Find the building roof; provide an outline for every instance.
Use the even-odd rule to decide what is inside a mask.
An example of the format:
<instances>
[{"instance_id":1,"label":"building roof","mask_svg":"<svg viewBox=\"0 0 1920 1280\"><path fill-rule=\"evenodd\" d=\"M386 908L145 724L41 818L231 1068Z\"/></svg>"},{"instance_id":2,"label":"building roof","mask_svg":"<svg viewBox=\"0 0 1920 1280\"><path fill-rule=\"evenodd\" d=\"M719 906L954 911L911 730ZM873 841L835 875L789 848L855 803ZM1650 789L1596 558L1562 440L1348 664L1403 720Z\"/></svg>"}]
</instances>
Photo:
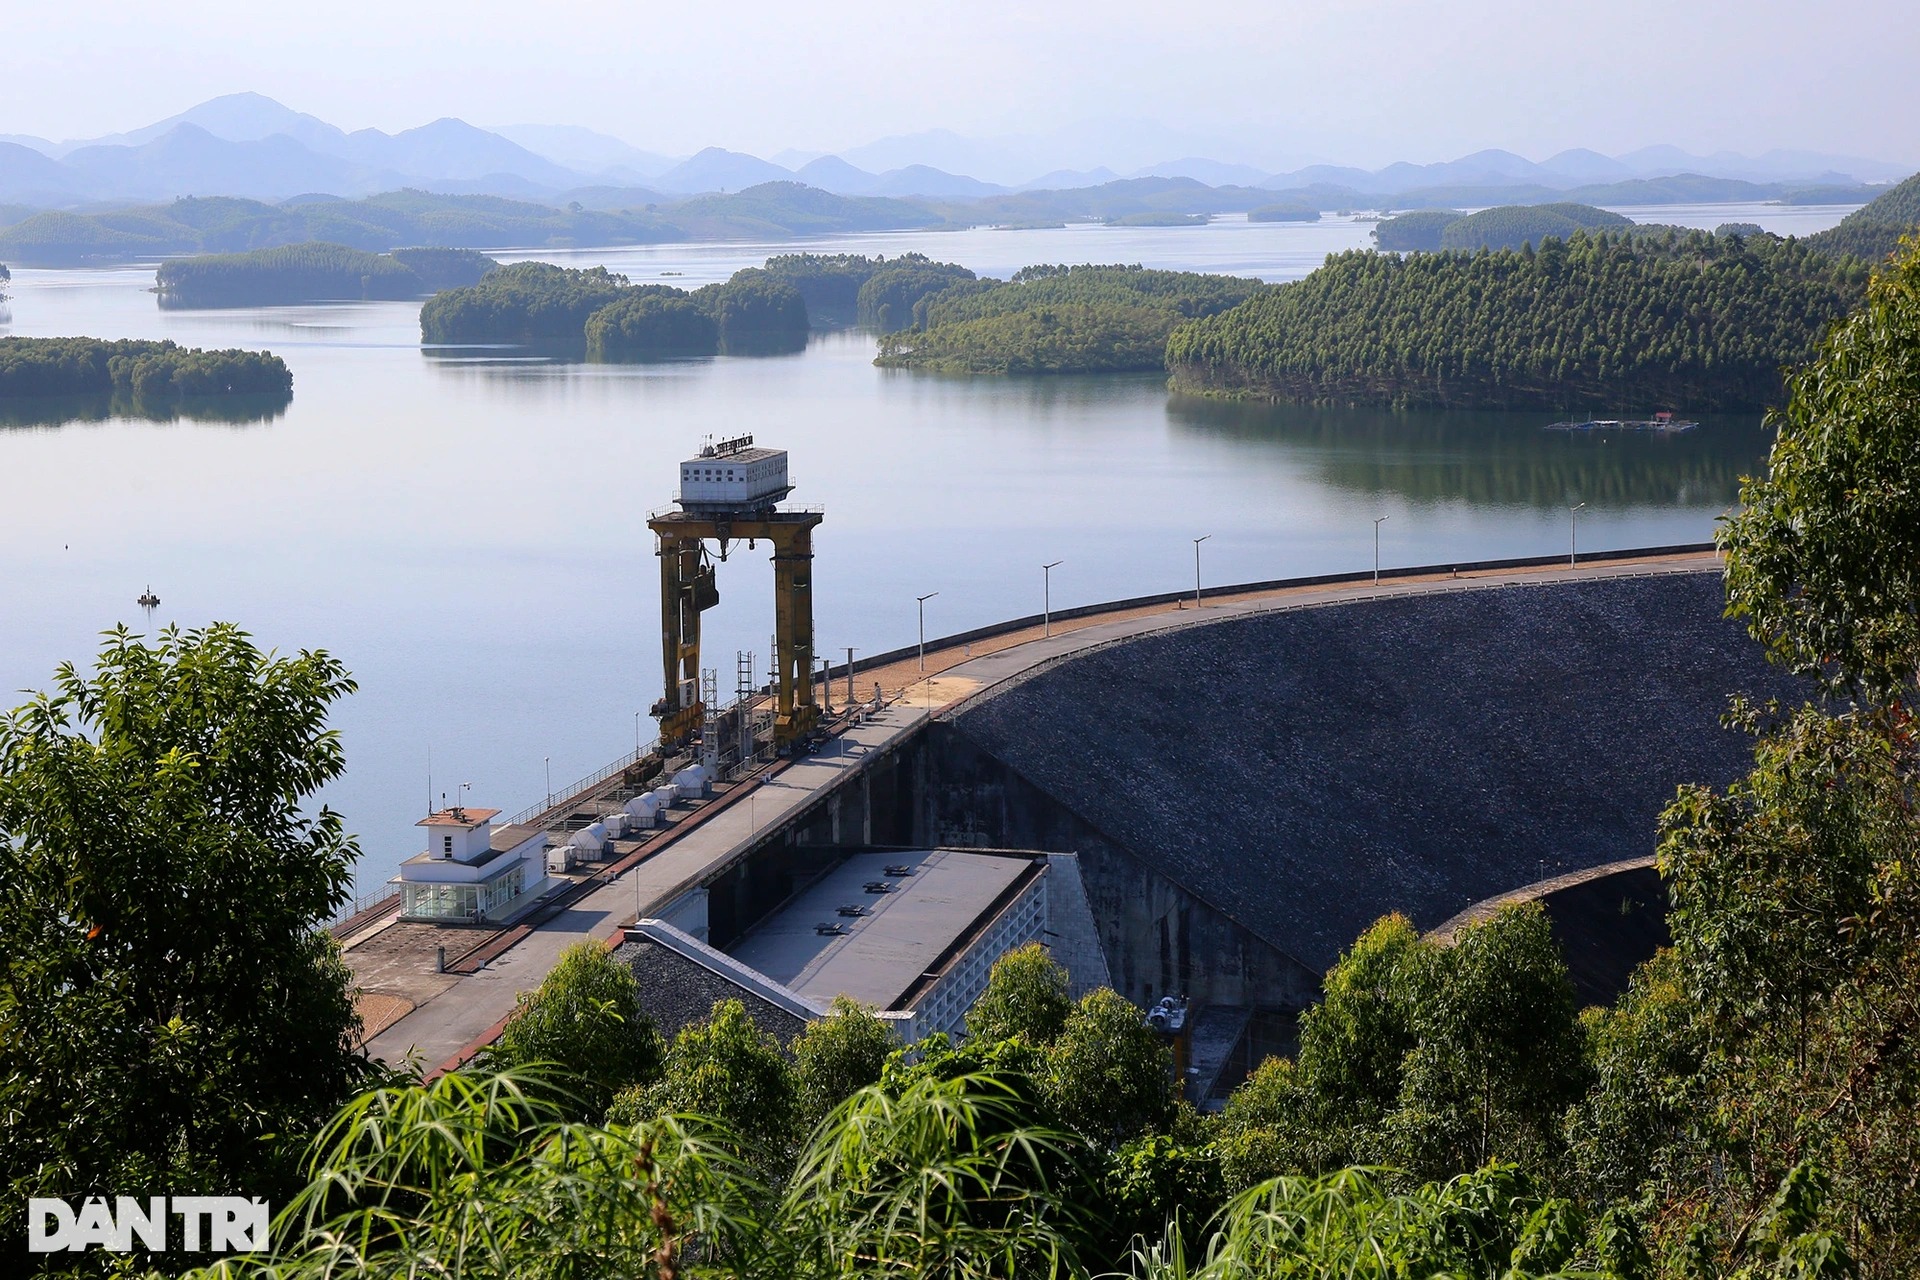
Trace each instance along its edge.
<instances>
[{"instance_id":1,"label":"building roof","mask_svg":"<svg viewBox=\"0 0 1920 1280\"><path fill-rule=\"evenodd\" d=\"M544 835L543 829L531 824L513 824L494 828L490 833L490 846L494 852L510 852L534 837Z\"/></svg>"},{"instance_id":2,"label":"building roof","mask_svg":"<svg viewBox=\"0 0 1920 1280\"><path fill-rule=\"evenodd\" d=\"M810 1001L824 1004L841 994L881 1009L894 1009L929 969L937 965L950 948L982 927L1000 896L1035 865L1031 855L934 850L853 854L728 948L728 954ZM888 876L887 866L911 866L911 875ZM893 885L891 892L868 893L868 883ZM858 906L868 914L841 916L842 906ZM845 928L845 934L818 933L820 924Z\"/></svg>"},{"instance_id":3,"label":"building roof","mask_svg":"<svg viewBox=\"0 0 1920 1280\"><path fill-rule=\"evenodd\" d=\"M685 460L682 466L708 466L747 463L763 460L785 454L785 450L751 446L735 452L720 454L706 454Z\"/></svg>"},{"instance_id":4,"label":"building roof","mask_svg":"<svg viewBox=\"0 0 1920 1280\"><path fill-rule=\"evenodd\" d=\"M431 814L415 824L424 827L451 827L470 830L488 822L502 811L498 809L463 807L455 806Z\"/></svg>"}]
</instances>

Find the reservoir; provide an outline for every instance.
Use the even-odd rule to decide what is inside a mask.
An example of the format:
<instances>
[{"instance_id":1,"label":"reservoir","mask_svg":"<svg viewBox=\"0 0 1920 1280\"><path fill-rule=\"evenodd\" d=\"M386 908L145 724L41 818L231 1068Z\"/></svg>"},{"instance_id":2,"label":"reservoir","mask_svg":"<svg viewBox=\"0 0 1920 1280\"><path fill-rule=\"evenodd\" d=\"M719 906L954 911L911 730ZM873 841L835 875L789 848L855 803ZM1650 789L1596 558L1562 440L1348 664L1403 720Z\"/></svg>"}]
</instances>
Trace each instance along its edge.
<instances>
[{"instance_id":1,"label":"reservoir","mask_svg":"<svg viewBox=\"0 0 1920 1280\"><path fill-rule=\"evenodd\" d=\"M1553 415L1388 412L1238 405L1169 397L1159 376L963 380L873 368L874 336L854 329L818 334L799 355L631 365L556 364L507 350L421 351L417 303L351 303L210 311L160 311L146 266L15 271L0 335L170 338L187 346L268 348L286 359L296 379L291 406L269 422L52 422L0 405L0 682L13 706L49 684L59 661L91 662L101 629L237 621L268 648L327 648L357 676L361 691L338 708L349 772L326 796L362 840L361 891L372 890L418 849L412 824L441 796L516 811L653 736L646 710L660 693L657 567L646 516L670 503L679 463L706 438L746 434L791 454L796 503L824 508L813 577L820 651L837 659L912 644L922 595L929 638L1040 610L1046 562L1054 608L1193 586L1195 538L1208 585L1368 568L1377 518L1384 567L1566 552L1576 530L1582 550L1706 541L1767 449L1758 418L1710 415L1684 435L1547 433ZM1370 223L1254 224L1236 216L1198 228L1071 228L862 235L804 244L691 244L514 254L693 288L784 251L923 253L999 276L1038 262L1123 262L1293 280L1335 251L1366 246ZM730 690L734 652L751 649L764 679L773 615L766 547L735 550L720 574L721 605L706 617L706 654ZM1834 225L1846 209L1754 205L1627 211L1642 221L1744 222L1800 235ZM135 600L149 585L161 601L150 620Z\"/></svg>"}]
</instances>

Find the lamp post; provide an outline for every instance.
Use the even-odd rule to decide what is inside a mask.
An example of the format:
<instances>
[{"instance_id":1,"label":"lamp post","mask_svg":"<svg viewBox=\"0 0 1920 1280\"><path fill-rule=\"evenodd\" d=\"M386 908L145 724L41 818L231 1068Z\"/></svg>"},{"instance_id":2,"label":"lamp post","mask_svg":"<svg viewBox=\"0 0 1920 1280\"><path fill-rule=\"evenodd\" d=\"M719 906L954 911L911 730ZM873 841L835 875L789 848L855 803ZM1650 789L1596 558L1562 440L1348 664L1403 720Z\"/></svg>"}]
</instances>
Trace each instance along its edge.
<instances>
[{"instance_id":1,"label":"lamp post","mask_svg":"<svg viewBox=\"0 0 1920 1280\"><path fill-rule=\"evenodd\" d=\"M923 674L925 670L924 655L924 606L926 601L938 595L938 591L917 597L917 603L919 607L919 620L918 661L919 669Z\"/></svg>"},{"instance_id":2,"label":"lamp post","mask_svg":"<svg viewBox=\"0 0 1920 1280\"><path fill-rule=\"evenodd\" d=\"M1587 505L1584 501L1569 508L1571 525L1570 536L1570 556L1569 561L1570 567L1577 567L1577 513Z\"/></svg>"},{"instance_id":3,"label":"lamp post","mask_svg":"<svg viewBox=\"0 0 1920 1280\"><path fill-rule=\"evenodd\" d=\"M548 808L552 808L551 765L551 756L544 756L547 799L546 803Z\"/></svg>"},{"instance_id":4,"label":"lamp post","mask_svg":"<svg viewBox=\"0 0 1920 1280\"><path fill-rule=\"evenodd\" d=\"M636 762L640 754L641 748L641 721L642 711L636 710L635 714L636 736L636 748L635 750Z\"/></svg>"},{"instance_id":5,"label":"lamp post","mask_svg":"<svg viewBox=\"0 0 1920 1280\"><path fill-rule=\"evenodd\" d=\"M1064 561L1058 561L1043 565L1043 636L1050 636L1050 570L1054 567L1058 567Z\"/></svg>"},{"instance_id":6,"label":"lamp post","mask_svg":"<svg viewBox=\"0 0 1920 1280\"><path fill-rule=\"evenodd\" d=\"M1374 548L1373 573L1373 584L1378 586L1380 578L1380 564L1379 549L1380 525L1391 517L1387 516L1380 516L1373 519Z\"/></svg>"},{"instance_id":7,"label":"lamp post","mask_svg":"<svg viewBox=\"0 0 1920 1280\"><path fill-rule=\"evenodd\" d=\"M1213 535L1208 534L1193 539L1195 562L1195 606L1197 610L1201 607L1201 553L1200 544L1208 539Z\"/></svg>"}]
</instances>

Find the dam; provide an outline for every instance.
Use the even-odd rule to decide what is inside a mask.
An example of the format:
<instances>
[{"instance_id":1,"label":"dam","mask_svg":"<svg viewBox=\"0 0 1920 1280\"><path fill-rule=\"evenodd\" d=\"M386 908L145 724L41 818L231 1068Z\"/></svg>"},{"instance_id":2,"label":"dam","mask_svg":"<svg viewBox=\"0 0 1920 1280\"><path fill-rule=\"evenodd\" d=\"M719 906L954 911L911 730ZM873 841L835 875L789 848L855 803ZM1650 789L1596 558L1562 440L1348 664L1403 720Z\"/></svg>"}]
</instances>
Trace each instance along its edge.
<instances>
[{"instance_id":1,"label":"dam","mask_svg":"<svg viewBox=\"0 0 1920 1280\"><path fill-rule=\"evenodd\" d=\"M832 722L827 740L743 780L695 816L625 855L601 881L554 913L500 934L480 965L445 973L427 956L381 946L394 929L377 926L346 941L363 989L397 1002L367 1039L375 1056L451 1066L488 1039L569 944L588 938L654 949L647 967L669 1029L727 986L725 960L667 956L631 928L645 920L720 955L851 856L891 850L1019 850L1068 861L1095 938L1103 979L1145 1009L1170 995L1190 999L1224 1060L1246 1065L1284 1043L1286 1018L1315 997L1320 976L1373 918L1399 910L1424 929L1441 928L1485 901L1546 884L1593 954L1574 967L1587 998L1602 998L1635 956L1660 940L1660 887L1648 870L1660 811L1683 782L1724 785L1745 769L1750 744L1718 723L1730 692L1763 698L1796 692L1722 609L1717 558L1690 551L1442 569L1218 590L1202 602L1162 597L1052 618L1048 636L1034 619L930 645L923 679L910 652L864 663L858 681L880 685L880 699Z\"/></svg>"}]
</instances>

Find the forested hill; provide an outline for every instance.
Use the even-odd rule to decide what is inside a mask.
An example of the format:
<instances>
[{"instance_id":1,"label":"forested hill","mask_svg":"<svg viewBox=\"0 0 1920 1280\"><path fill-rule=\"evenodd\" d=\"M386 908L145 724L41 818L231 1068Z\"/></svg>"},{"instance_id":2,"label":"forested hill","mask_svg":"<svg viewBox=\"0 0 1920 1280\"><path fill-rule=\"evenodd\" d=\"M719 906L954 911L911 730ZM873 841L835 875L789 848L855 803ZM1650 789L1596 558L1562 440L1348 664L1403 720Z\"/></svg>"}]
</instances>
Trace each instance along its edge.
<instances>
[{"instance_id":1,"label":"forested hill","mask_svg":"<svg viewBox=\"0 0 1920 1280\"><path fill-rule=\"evenodd\" d=\"M943 218L922 207L895 199L837 196L792 182L774 182L727 194L613 210L586 208L576 203L563 208L494 196L446 195L408 189L352 201L323 196L272 204L239 198L184 198L168 204L85 214L62 211L38 213L0 231L0 258L51 266L178 254L235 252L318 241L376 253L407 245L473 248L590 246L736 238L768 238L937 226Z\"/></svg>"},{"instance_id":2,"label":"forested hill","mask_svg":"<svg viewBox=\"0 0 1920 1280\"><path fill-rule=\"evenodd\" d=\"M1620 413L1657 410L1757 409L1781 400L1781 366L1807 359L1825 328L1861 299L1869 270L1858 259L1833 257L1775 237L1718 237L1702 232L1630 237L1580 232L1567 241L1548 239L1539 250L1398 255L1359 251L1334 255L1308 278L1255 296L1231 311L1184 326L1168 340L1167 361L1177 390L1257 398L1406 407L1467 407Z\"/></svg>"},{"instance_id":3,"label":"forested hill","mask_svg":"<svg viewBox=\"0 0 1920 1280\"><path fill-rule=\"evenodd\" d=\"M1025 268L1007 282L989 279L957 282L921 298L913 307L913 327L881 337L877 365L958 373L1064 373L1154 371L1165 369L1166 338L1182 321L1223 312L1267 288L1261 281L1220 275L1145 269L1140 266L1040 266Z\"/></svg>"},{"instance_id":4,"label":"forested hill","mask_svg":"<svg viewBox=\"0 0 1920 1280\"><path fill-rule=\"evenodd\" d=\"M1564 203L1496 206L1468 215L1439 210L1421 210L1388 219L1374 227L1373 238L1380 249L1400 251L1421 251L1519 248L1528 242L1537 246L1550 236L1566 239L1579 229L1593 230L1630 227L1633 221L1622 215L1585 204Z\"/></svg>"},{"instance_id":5,"label":"forested hill","mask_svg":"<svg viewBox=\"0 0 1920 1280\"><path fill-rule=\"evenodd\" d=\"M1920 234L1920 175L1915 175L1898 184L1846 217L1837 227L1807 237L1807 243L1823 251L1836 254L1851 254L1876 262L1893 252L1902 236Z\"/></svg>"}]
</instances>

